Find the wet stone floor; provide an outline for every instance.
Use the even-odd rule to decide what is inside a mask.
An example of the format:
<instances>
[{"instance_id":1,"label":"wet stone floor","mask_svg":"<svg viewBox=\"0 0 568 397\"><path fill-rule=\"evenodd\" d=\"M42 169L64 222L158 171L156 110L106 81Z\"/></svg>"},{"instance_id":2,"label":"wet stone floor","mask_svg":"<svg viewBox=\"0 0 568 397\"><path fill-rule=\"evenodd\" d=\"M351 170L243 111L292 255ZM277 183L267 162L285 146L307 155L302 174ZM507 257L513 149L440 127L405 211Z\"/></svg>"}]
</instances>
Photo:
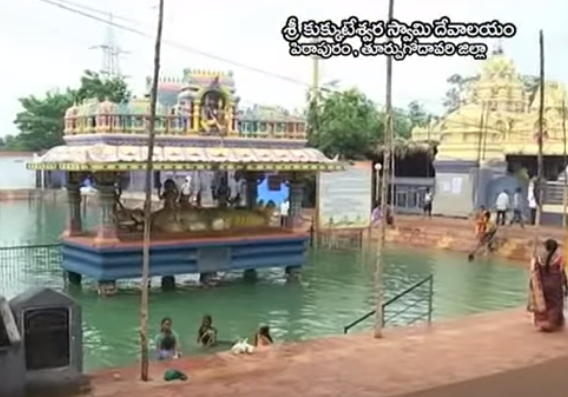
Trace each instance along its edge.
<instances>
[{"instance_id":1,"label":"wet stone floor","mask_svg":"<svg viewBox=\"0 0 568 397\"><path fill-rule=\"evenodd\" d=\"M137 381L137 367L114 370L106 370L93 375L92 397L138 397L142 395L209 397L225 396L240 397L278 397L291 396L330 397L335 396L382 397L402 395L542 363L568 355L568 339L566 333L544 334L536 332L527 313L521 310L509 310L440 322L430 327L424 326L388 330L383 339L375 339L367 333L282 345L247 356L235 356L225 353L199 359L181 359L167 364L190 375L190 381L179 383L165 383L160 379L168 365L155 363L152 368L153 381L146 383Z\"/></svg>"}]
</instances>

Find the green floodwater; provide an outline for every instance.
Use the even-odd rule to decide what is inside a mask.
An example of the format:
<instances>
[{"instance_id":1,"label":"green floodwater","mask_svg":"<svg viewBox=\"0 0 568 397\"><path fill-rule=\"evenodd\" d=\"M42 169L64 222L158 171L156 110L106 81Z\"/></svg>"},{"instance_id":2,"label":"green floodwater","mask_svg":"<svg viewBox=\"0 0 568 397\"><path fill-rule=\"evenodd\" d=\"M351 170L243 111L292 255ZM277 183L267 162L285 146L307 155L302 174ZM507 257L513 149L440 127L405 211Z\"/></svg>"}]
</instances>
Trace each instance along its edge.
<instances>
[{"instance_id":1,"label":"green floodwater","mask_svg":"<svg viewBox=\"0 0 568 397\"><path fill-rule=\"evenodd\" d=\"M172 293L152 292L150 303L150 324L156 330L161 318L167 316L172 318L186 354L204 354L195 344L196 333L202 314L211 314L223 340L251 337L258 324L269 324L276 339L281 341L306 339L341 333L343 326L372 309L374 298L374 256L357 253L319 252L311 254L300 284L286 284L279 269L260 272L260 280L254 284L244 282L238 274L227 274L223 286L213 289L201 289L191 286L196 277L186 277L187 288ZM433 305L435 319L519 306L525 301L526 280L524 271L517 266L506 266L506 262L497 260L468 263L464 255L441 252L398 250L388 251L385 269L385 292L387 299L433 273L435 293ZM138 358L138 295L135 290L136 282L126 282L119 285L122 289L117 296L102 299L93 290L93 286L86 282L81 291L69 291L83 305L85 368L90 369L129 364ZM65 204L18 202L0 205L0 245L15 245L24 243L48 243L56 241L65 223L66 209ZM0 294L11 297L30 286L64 287L62 273L57 263L41 263L26 252L0 251ZM355 329L371 328L372 323L370 319ZM88 223L93 223L96 214L87 213ZM399 308L404 308L403 302L398 302Z\"/></svg>"}]
</instances>

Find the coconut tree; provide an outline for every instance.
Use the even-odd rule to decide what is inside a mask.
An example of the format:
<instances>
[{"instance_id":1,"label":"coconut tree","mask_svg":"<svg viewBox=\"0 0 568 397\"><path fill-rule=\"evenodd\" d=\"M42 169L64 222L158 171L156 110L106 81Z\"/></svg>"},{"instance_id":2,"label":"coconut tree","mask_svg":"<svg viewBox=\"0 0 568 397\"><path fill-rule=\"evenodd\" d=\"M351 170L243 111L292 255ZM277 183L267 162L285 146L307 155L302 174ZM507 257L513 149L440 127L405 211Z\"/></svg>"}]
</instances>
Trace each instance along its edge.
<instances>
[{"instance_id":1,"label":"coconut tree","mask_svg":"<svg viewBox=\"0 0 568 397\"><path fill-rule=\"evenodd\" d=\"M153 77L151 89L150 108L150 114L148 122L148 145L146 169L145 182L145 197L144 208L145 218L143 240L143 250L140 313L140 333L141 367L140 376L143 381L149 381L148 327L148 298L149 292L148 287L150 264L150 248L152 193L152 176L155 132L157 99L158 83L160 71L161 48L162 38L164 10L164 0L160 0L158 8L158 19L154 53L154 64Z\"/></svg>"}]
</instances>

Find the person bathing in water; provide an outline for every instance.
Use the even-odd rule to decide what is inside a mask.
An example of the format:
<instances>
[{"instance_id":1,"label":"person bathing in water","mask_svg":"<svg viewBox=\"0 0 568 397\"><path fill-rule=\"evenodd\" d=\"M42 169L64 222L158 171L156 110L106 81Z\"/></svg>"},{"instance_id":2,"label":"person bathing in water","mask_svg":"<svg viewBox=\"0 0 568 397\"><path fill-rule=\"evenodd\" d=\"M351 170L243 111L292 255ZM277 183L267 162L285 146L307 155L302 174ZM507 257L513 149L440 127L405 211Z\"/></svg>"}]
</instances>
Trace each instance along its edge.
<instances>
[{"instance_id":1,"label":"person bathing in water","mask_svg":"<svg viewBox=\"0 0 568 397\"><path fill-rule=\"evenodd\" d=\"M492 251L494 248L493 244L494 242L494 238L497 232L497 227L496 223L491 220L491 211L485 211L482 218L478 220L478 223L476 223L476 236L478 240L478 243L473 251L468 255L468 259L471 261L475 258L475 254L482 248L486 247L488 251Z\"/></svg>"},{"instance_id":2,"label":"person bathing in water","mask_svg":"<svg viewBox=\"0 0 568 397\"><path fill-rule=\"evenodd\" d=\"M213 327L213 321L211 315L204 315L201 326L199 327L198 334L197 343L205 347L211 347L217 343L217 331L215 327Z\"/></svg>"},{"instance_id":3,"label":"person bathing in water","mask_svg":"<svg viewBox=\"0 0 568 397\"><path fill-rule=\"evenodd\" d=\"M273 344L273 340L270 334L270 330L269 326L261 326L256 333L254 337L254 341L253 345L256 347L262 347L269 346Z\"/></svg>"},{"instance_id":4,"label":"person bathing in water","mask_svg":"<svg viewBox=\"0 0 568 397\"><path fill-rule=\"evenodd\" d=\"M475 216L475 235L479 242L480 241L483 235L485 228L485 216L486 210L484 206L480 206L479 210L478 211Z\"/></svg>"},{"instance_id":5,"label":"person bathing in water","mask_svg":"<svg viewBox=\"0 0 568 397\"><path fill-rule=\"evenodd\" d=\"M179 337L172 328L172 320L167 317L162 320L160 326L160 333L156 336L155 340L156 354L158 359L161 360L173 358L178 358L180 355L180 348Z\"/></svg>"}]
</instances>

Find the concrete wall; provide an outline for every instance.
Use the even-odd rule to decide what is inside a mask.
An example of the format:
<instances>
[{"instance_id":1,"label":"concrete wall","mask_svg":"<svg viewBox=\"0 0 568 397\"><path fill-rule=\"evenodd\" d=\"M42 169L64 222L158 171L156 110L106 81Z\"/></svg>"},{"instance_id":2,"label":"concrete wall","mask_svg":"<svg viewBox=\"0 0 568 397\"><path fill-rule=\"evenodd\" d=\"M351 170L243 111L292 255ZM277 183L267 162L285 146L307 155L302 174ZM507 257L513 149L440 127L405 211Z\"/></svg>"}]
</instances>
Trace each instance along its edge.
<instances>
[{"instance_id":1,"label":"concrete wall","mask_svg":"<svg viewBox=\"0 0 568 397\"><path fill-rule=\"evenodd\" d=\"M433 207L433 212L438 215L460 217L468 217L482 205L489 209L494 208L496 197L501 191L506 190L511 194L519 187L523 188L526 197L527 182L513 176L506 175L506 162L480 164L476 161L448 160L435 161L436 175L436 186Z\"/></svg>"},{"instance_id":2,"label":"concrete wall","mask_svg":"<svg viewBox=\"0 0 568 397\"><path fill-rule=\"evenodd\" d=\"M436 175L435 194L433 204L433 213L437 215L453 216L458 217L467 217L473 212L477 201L475 197L477 173L477 163L466 161L435 161Z\"/></svg>"},{"instance_id":3,"label":"concrete wall","mask_svg":"<svg viewBox=\"0 0 568 397\"><path fill-rule=\"evenodd\" d=\"M0 156L0 189L33 189L36 185L36 175L35 171L26 170L26 163L33 161L33 154L21 154L11 155L8 154Z\"/></svg>"}]
</instances>

